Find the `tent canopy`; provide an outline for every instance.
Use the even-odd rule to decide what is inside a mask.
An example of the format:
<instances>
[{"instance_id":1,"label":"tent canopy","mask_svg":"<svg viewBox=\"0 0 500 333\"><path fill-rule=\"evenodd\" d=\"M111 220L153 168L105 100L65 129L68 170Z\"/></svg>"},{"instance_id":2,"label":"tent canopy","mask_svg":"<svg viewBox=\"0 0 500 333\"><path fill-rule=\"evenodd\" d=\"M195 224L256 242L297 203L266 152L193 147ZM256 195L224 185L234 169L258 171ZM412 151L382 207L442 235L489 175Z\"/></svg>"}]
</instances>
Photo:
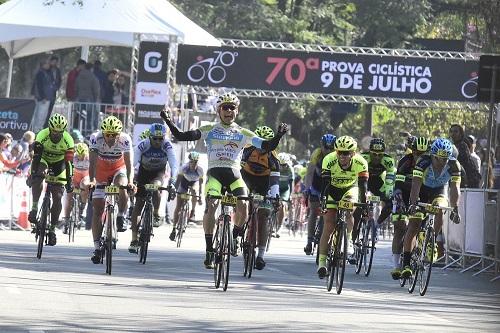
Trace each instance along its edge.
<instances>
[{"instance_id":1,"label":"tent canopy","mask_svg":"<svg viewBox=\"0 0 500 333\"><path fill-rule=\"evenodd\" d=\"M217 46L221 44L217 39L185 16L166 0L85 0L82 6L74 5L69 0L64 4L57 2L49 6L43 5L43 0L10 0L0 6L0 45L4 48L11 59L62 48L97 45L133 46L134 32L149 35L159 35L176 36L179 43L199 45L208 45Z\"/></svg>"}]
</instances>

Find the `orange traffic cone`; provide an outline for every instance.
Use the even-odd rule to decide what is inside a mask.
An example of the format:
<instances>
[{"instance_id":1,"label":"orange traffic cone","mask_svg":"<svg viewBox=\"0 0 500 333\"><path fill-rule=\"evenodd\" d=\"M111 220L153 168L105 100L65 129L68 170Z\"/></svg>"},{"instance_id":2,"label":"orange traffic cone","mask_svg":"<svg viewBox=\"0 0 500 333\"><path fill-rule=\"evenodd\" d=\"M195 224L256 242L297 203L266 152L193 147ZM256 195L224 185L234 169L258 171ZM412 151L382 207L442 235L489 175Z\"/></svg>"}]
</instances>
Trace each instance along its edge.
<instances>
[{"instance_id":1,"label":"orange traffic cone","mask_svg":"<svg viewBox=\"0 0 500 333\"><path fill-rule=\"evenodd\" d=\"M20 210L18 218L17 223L20 227L24 229L28 229L30 228L30 224L28 221L27 202L27 196L26 191L23 191L22 199L21 204L21 210Z\"/></svg>"}]
</instances>

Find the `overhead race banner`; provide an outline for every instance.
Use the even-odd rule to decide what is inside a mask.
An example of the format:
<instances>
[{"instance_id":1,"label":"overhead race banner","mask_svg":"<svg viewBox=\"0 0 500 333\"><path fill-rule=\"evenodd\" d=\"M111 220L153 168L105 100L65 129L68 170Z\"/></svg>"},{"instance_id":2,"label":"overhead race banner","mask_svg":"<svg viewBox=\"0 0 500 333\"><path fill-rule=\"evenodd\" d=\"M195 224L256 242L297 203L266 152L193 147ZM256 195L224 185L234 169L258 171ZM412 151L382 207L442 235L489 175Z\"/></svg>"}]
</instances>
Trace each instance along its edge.
<instances>
[{"instance_id":1,"label":"overhead race banner","mask_svg":"<svg viewBox=\"0 0 500 333\"><path fill-rule=\"evenodd\" d=\"M10 133L14 139L21 139L24 133L29 130L35 107L35 101L31 99L20 99L0 98L0 132L5 133Z\"/></svg>"},{"instance_id":2,"label":"overhead race banner","mask_svg":"<svg viewBox=\"0 0 500 333\"><path fill-rule=\"evenodd\" d=\"M377 97L468 102L476 102L478 61L450 60L403 57L296 51L286 51L265 49L179 45L176 80L178 84L260 90Z\"/></svg>"},{"instance_id":3,"label":"overhead race banner","mask_svg":"<svg viewBox=\"0 0 500 333\"><path fill-rule=\"evenodd\" d=\"M136 115L135 122L141 124L151 124L160 120L159 111L161 111L166 103L169 94L167 80L167 74L169 47L168 43L144 41L140 43L139 52L139 60L137 78L137 83L135 91L135 109Z\"/></svg>"}]
</instances>

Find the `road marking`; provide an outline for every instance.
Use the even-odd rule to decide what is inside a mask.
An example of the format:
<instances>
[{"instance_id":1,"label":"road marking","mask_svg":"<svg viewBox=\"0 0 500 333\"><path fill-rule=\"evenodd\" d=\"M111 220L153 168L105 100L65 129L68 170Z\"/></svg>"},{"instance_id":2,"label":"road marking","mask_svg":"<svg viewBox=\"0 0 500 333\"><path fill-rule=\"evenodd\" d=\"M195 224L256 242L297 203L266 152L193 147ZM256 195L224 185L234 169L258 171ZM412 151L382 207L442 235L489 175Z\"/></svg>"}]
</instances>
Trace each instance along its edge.
<instances>
[{"instance_id":1,"label":"road marking","mask_svg":"<svg viewBox=\"0 0 500 333\"><path fill-rule=\"evenodd\" d=\"M27 332L32 333L45 333L45 331L41 330L30 330Z\"/></svg>"},{"instance_id":2,"label":"road marking","mask_svg":"<svg viewBox=\"0 0 500 333\"><path fill-rule=\"evenodd\" d=\"M5 288L9 294L21 294L21 293L18 287L16 286L5 286Z\"/></svg>"}]
</instances>

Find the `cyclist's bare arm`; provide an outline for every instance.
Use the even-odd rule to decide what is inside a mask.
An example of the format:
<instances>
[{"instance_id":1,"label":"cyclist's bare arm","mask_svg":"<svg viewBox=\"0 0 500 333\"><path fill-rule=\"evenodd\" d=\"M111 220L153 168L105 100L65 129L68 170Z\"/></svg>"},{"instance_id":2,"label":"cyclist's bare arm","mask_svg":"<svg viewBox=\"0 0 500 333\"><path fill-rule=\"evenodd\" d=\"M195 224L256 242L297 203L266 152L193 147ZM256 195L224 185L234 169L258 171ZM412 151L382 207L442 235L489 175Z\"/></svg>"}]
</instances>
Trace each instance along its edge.
<instances>
[{"instance_id":1,"label":"cyclist's bare arm","mask_svg":"<svg viewBox=\"0 0 500 333\"><path fill-rule=\"evenodd\" d=\"M133 172L134 170L132 166L133 157L133 153L131 152L123 152L124 160L126 168L128 183L131 184L133 183Z\"/></svg>"},{"instance_id":2,"label":"cyclist's bare arm","mask_svg":"<svg viewBox=\"0 0 500 333\"><path fill-rule=\"evenodd\" d=\"M412 185L410 194L410 198L409 203L412 204L416 203L418 199L419 194L422 183L423 182L421 178L417 177L413 177L412 181Z\"/></svg>"},{"instance_id":3,"label":"cyclist's bare arm","mask_svg":"<svg viewBox=\"0 0 500 333\"><path fill-rule=\"evenodd\" d=\"M98 156L97 152L94 150L90 150L89 155L89 175L90 181L95 183L96 169L97 160Z\"/></svg>"},{"instance_id":4,"label":"cyclist's bare arm","mask_svg":"<svg viewBox=\"0 0 500 333\"><path fill-rule=\"evenodd\" d=\"M451 182L449 186L450 194L450 206L453 207L457 207L460 195L460 183L458 182Z\"/></svg>"}]
</instances>

